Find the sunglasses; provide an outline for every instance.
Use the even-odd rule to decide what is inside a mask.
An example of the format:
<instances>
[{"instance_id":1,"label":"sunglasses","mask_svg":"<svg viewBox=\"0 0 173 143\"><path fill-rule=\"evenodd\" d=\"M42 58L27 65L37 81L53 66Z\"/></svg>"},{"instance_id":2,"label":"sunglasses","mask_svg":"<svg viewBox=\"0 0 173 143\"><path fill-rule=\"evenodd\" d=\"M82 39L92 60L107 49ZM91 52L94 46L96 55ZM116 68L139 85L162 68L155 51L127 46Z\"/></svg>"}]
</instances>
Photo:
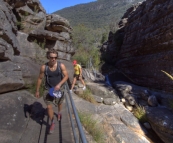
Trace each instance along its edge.
<instances>
[{"instance_id":1,"label":"sunglasses","mask_svg":"<svg viewBox=\"0 0 173 143\"><path fill-rule=\"evenodd\" d=\"M53 58L57 59L57 57L49 57L51 59L55 59Z\"/></svg>"}]
</instances>

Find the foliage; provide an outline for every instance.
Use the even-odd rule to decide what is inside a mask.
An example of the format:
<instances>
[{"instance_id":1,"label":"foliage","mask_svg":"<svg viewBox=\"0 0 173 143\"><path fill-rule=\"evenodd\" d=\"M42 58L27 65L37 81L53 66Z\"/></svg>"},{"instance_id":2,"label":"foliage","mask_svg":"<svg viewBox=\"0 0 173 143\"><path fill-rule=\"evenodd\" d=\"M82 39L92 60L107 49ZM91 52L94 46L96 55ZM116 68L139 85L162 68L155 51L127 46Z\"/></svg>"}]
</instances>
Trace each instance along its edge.
<instances>
[{"instance_id":1,"label":"foliage","mask_svg":"<svg viewBox=\"0 0 173 143\"><path fill-rule=\"evenodd\" d=\"M92 58L92 63L94 67L94 68L98 69L100 61L99 49L97 47L101 44L100 41L103 41L103 34L106 41L106 31L107 29L105 28L101 30L102 29L97 29L93 30L86 27L85 25L79 24L79 25L74 27L73 30L72 37L74 46L76 49L75 56L74 54L73 59L76 59L82 66L86 66L86 65L90 58Z\"/></svg>"},{"instance_id":2,"label":"foliage","mask_svg":"<svg viewBox=\"0 0 173 143\"><path fill-rule=\"evenodd\" d=\"M88 3L86 4L82 4L66 8L63 9L55 12L54 13L62 16L69 20L71 24L73 27L80 23L81 24L83 24L88 27L93 29L97 28L101 28L105 26L108 27L109 27L111 22L116 23L117 23L121 20L120 19L129 7L138 2L141 2L141 0L135 0L131 1L125 0L126 1L118 0L96 0L98 1Z\"/></svg>"},{"instance_id":3,"label":"foliage","mask_svg":"<svg viewBox=\"0 0 173 143\"><path fill-rule=\"evenodd\" d=\"M97 123L97 121L92 118L91 114L79 112L78 114L81 122L82 124L88 132L93 138L96 142L100 143L104 143L104 138L103 138L104 136L104 132L102 127L101 129L101 125Z\"/></svg>"},{"instance_id":4,"label":"foliage","mask_svg":"<svg viewBox=\"0 0 173 143\"><path fill-rule=\"evenodd\" d=\"M141 122L146 122L147 121L146 112L144 108L145 107L143 107L139 105L138 104L135 110L134 108L134 116Z\"/></svg>"},{"instance_id":5,"label":"foliage","mask_svg":"<svg viewBox=\"0 0 173 143\"><path fill-rule=\"evenodd\" d=\"M30 13L26 12L22 15L21 16L20 20L17 20L17 23L16 23L19 30L23 30L24 29L25 21L27 17L29 14Z\"/></svg>"},{"instance_id":6,"label":"foliage","mask_svg":"<svg viewBox=\"0 0 173 143\"><path fill-rule=\"evenodd\" d=\"M82 95L79 95L79 96L87 101L91 102L92 103L96 103L95 99L94 98L91 93L91 92L87 87L86 90L85 89Z\"/></svg>"}]
</instances>

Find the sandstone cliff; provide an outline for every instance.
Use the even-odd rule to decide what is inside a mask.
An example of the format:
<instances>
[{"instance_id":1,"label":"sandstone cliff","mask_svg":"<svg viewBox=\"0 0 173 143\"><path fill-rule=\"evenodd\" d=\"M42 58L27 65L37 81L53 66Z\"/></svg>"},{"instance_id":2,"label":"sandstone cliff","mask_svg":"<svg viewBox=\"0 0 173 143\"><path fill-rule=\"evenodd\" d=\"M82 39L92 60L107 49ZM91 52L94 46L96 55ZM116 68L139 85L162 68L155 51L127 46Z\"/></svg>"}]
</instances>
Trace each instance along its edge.
<instances>
[{"instance_id":1,"label":"sandstone cliff","mask_svg":"<svg viewBox=\"0 0 173 143\"><path fill-rule=\"evenodd\" d=\"M128 102L134 101L145 108L148 122L151 124L152 128L162 140L163 142L168 143L172 143L173 139L172 132L173 132L172 119L173 118L172 113L173 109L171 105L173 100L173 93L172 95L173 87L173 67L172 69L173 61L173 33L172 29L173 23L173 0L148 0L141 2L134 5L129 9L126 12L119 23L119 30L115 33L110 32L109 35L108 41L103 44L100 50L101 52L101 58L106 62L102 67L103 74L108 75L112 85L121 93L120 96L124 98L131 98ZM123 80L118 76L122 74L128 79ZM143 91L134 89L138 86L143 89ZM147 104L143 104L144 100L147 101ZM143 100L142 102L140 102L141 98ZM121 81L126 81L126 83ZM134 84L134 86L130 85Z\"/></svg>"},{"instance_id":2,"label":"sandstone cliff","mask_svg":"<svg viewBox=\"0 0 173 143\"><path fill-rule=\"evenodd\" d=\"M173 75L173 67L172 69L173 61L173 41L172 43L173 35L172 29L173 21L172 22L173 14L173 0L155 0L151 1L147 0L137 4L127 10L119 24L119 29L114 35L110 35L107 45L107 51L109 58L107 56L106 60L115 66L136 84L148 87L167 91L168 92L173 92L173 82L169 75ZM101 49L104 50L104 48Z\"/></svg>"},{"instance_id":3,"label":"sandstone cliff","mask_svg":"<svg viewBox=\"0 0 173 143\"><path fill-rule=\"evenodd\" d=\"M0 68L0 91L1 103L0 107L1 109L0 113L1 117L0 121L1 125L0 132L0 138L1 142L12 142L19 143L23 135L26 133L31 142L34 142L34 138L38 137L39 129L40 124L33 125L32 135L30 135L25 130L28 125L28 123L31 118L27 118L26 113L27 109L35 100L31 94L25 90L28 84L31 84L35 82L39 72L40 64L44 64L47 60L45 58L47 49L51 48L55 48L59 53L59 58L66 66L71 78L72 78L72 73L73 67L70 61L71 57L74 53L74 49L72 45L72 42L70 34L72 30L68 21L68 20L58 15L50 14L52 15L47 15L44 9L40 4L39 0L0 0ZM36 109L42 109L38 112L42 112L43 109L39 103L34 103L38 108ZM38 122L43 115L40 115L40 117L36 117Z\"/></svg>"}]
</instances>

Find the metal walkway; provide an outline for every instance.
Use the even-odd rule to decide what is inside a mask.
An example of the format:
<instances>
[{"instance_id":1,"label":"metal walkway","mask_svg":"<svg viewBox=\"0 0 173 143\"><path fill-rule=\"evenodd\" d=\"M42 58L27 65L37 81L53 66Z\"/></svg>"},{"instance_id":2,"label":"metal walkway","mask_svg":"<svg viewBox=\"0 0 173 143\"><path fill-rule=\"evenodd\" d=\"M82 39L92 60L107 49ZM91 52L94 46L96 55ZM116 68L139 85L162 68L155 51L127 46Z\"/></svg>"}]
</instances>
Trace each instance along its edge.
<instances>
[{"instance_id":1,"label":"metal walkway","mask_svg":"<svg viewBox=\"0 0 173 143\"><path fill-rule=\"evenodd\" d=\"M57 121L57 117L58 107L53 106L54 113L55 129L53 134L49 134L50 122L51 122L47 114L47 110L42 121L42 123L40 131L38 143L87 143L86 139L82 126L80 122L76 108L70 92L67 83L66 84L65 99L63 103L62 109L61 111L62 117L60 121ZM43 100L43 98L40 98L39 101L46 110L46 106Z\"/></svg>"},{"instance_id":2,"label":"metal walkway","mask_svg":"<svg viewBox=\"0 0 173 143\"><path fill-rule=\"evenodd\" d=\"M65 103L63 103L62 112L61 110L62 115L62 119L59 121L57 121L57 115L58 114L54 113L55 126L55 129L53 134L49 134L50 122L49 118L46 113L42 122L42 124L40 132L39 143L74 143L74 141L72 137L73 136L71 127L70 120L69 118L67 109ZM57 107L54 107L54 112L57 112Z\"/></svg>"}]
</instances>

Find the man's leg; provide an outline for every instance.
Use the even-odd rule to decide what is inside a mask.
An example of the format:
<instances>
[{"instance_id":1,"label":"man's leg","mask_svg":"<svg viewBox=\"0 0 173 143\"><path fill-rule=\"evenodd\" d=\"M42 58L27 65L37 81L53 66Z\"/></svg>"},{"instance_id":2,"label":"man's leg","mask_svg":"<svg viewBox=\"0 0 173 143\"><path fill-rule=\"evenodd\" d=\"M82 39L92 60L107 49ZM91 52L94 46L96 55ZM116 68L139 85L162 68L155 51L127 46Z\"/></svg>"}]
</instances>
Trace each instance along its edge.
<instances>
[{"instance_id":1,"label":"man's leg","mask_svg":"<svg viewBox=\"0 0 173 143\"><path fill-rule=\"evenodd\" d=\"M47 109L48 115L51 121L51 125L50 128L49 133L53 133L54 132L55 124L53 116L54 116L54 112L52 106L53 105L47 105Z\"/></svg>"},{"instance_id":2,"label":"man's leg","mask_svg":"<svg viewBox=\"0 0 173 143\"><path fill-rule=\"evenodd\" d=\"M51 104L49 105L47 105L47 109L48 115L51 121L53 120L53 118L54 112Z\"/></svg>"},{"instance_id":3,"label":"man's leg","mask_svg":"<svg viewBox=\"0 0 173 143\"><path fill-rule=\"evenodd\" d=\"M62 104L61 102L59 105L58 103L58 113L57 120L60 121L61 117Z\"/></svg>"},{"instance_id":4,"label":"man's leg","mask_svg":"<svg viewBox=\"0 0 173 143\"><path fill-rule=\"evenodd\" d=\"M63 90L62 95L62 97L61 98L57 98L55 99L55 103L56 103L58 107L58 111L57 120L60 121L62 117L61 110L62 112L62 106L65 96L66 95L64 95L66 91L64 92Z\"/></svg>"}]
</instances>

